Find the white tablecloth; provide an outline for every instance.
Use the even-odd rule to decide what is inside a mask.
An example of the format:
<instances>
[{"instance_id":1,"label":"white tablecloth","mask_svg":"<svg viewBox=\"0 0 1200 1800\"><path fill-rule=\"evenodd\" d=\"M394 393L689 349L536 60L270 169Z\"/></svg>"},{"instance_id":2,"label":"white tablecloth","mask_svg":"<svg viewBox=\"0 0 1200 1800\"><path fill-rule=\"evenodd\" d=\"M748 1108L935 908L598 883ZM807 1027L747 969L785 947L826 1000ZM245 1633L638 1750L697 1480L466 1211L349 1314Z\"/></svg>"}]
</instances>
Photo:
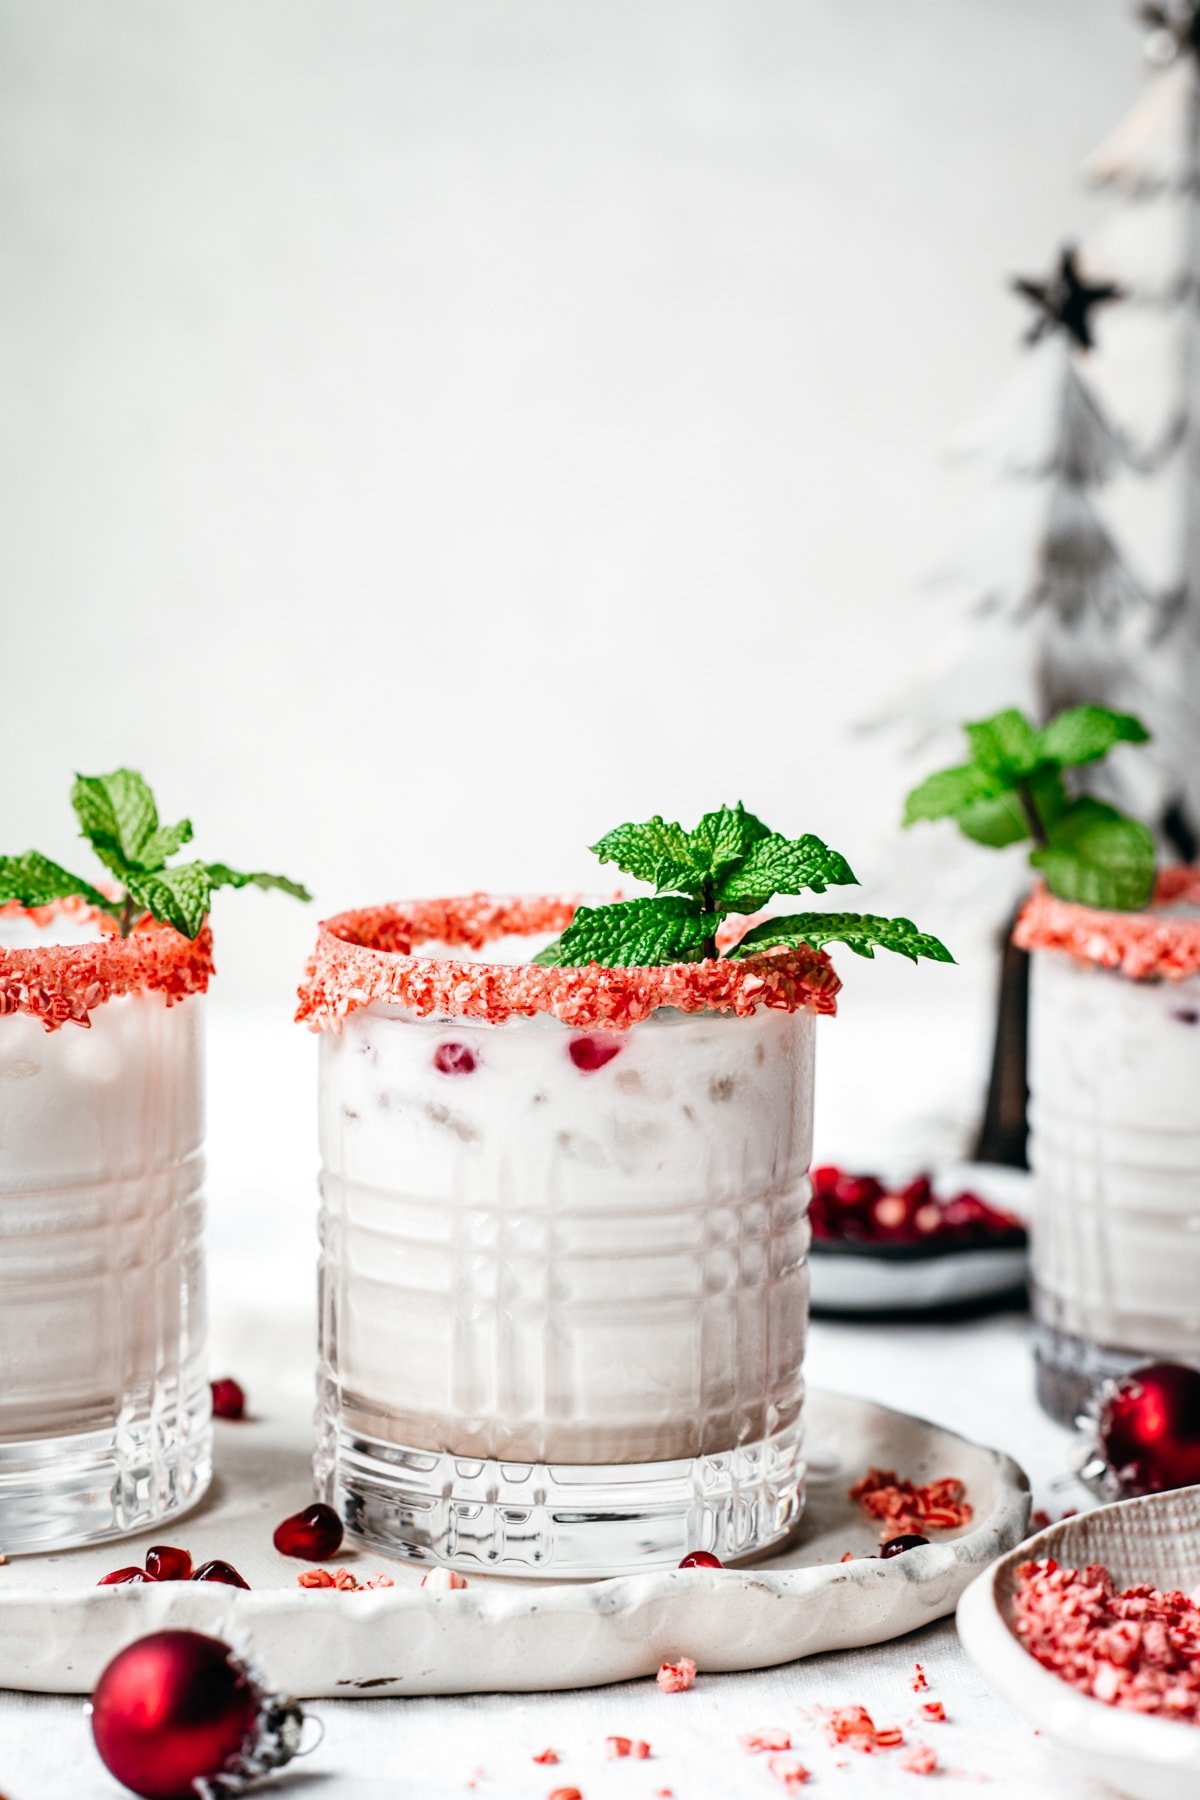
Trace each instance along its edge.
<instances>
[{"instance_id":1,"label":"white tablecloth","mask_svg":"<svg viewBox=\"0 0 1200 1800\"><path fill-rule=\"evenodd\" d=\"M762 1757L741 1751L737 1734L766 1726L791 1730L797 1754L813 1772L813 1794L921 1792L920 1778L900 1769L900 1751L866 1756L831 1749L803 1709L857 1702L937 1750L943 1769L934 1792L1029 1796L1092 1800L1100 1792L999 1699L959 1650L951 1621L896 1643L751 1675L700 1676L691 1693L663 1697L652 1681L569 1694L315 1704L326 1734L318 1751L272 1785L275 1792L339 1800L375 1793L399 1800L475 1794L482 1800L543 1800L558 1785L577 1785L586 1800L648 1800L668 1787L678 1800L781 1794ZM261 1021L215 1016L210 1049L210 1170L213 1372L237 1374L253 1395L255 1382L304 1390L311 1384L313 1224L312 1042ZM1053 1487L1069 1468L1073 1440L1039 1413L1033 1401L1027 1319L1008 1312L950 1323L868 1325L818 1320L813 1327L808 1367L815 1383L874 1396L1006 1449L1030 1471L1038 1503L1057 1513L1080 1500L1078 1489ZM0 1694L0 1794L11 1800L111 1800L120 1791L98 1763L79 1700ZM911 1671L919 1659L949 1718L945 1725L918 1723ZM613 1734L646 1739L655 1753L649 1761L606 1761L603 1740ZM557 1767L537 1765L530 1758L548 1746L560 1752Z\"/></svg>"}]
</instances>

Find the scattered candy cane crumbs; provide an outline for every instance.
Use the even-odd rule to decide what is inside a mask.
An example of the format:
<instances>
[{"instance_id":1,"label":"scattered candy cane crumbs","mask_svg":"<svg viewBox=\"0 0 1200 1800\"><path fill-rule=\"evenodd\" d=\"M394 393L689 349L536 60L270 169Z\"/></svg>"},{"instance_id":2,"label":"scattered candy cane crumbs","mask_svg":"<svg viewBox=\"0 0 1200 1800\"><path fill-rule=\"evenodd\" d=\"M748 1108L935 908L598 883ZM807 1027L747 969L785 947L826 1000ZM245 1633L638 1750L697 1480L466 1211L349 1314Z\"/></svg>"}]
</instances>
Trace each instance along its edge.
<instances>
[{"instance_id":1,"label":"scattered candy cane crumbs","mask_svg":"<svg viewBox=\"0 0 1200 1800\"><path fill-rule=\"evenodd\" d=\"M652 1755L650 1744L643 1740L636 1740L621 1736L608 1736L605 1741L605 1752L608 1759L624 1758L647 1759Z\"/></svg>"},{"instance_id":2,"label":"scattered candy cane crumbs","mask_svg":"<svg viewBox=\"0 0 1200 1800\"><path fill-rule=\"evenodd\" d=\"M428 1570L420 1582L421 1588L436 1591L459 1591L469 1587L466 1578L456 1571L439 1566Z\"/></svg>"},{"instance_id":3,"label":"scattered candy cane crumbs","mask_svg":"<svg viewBox=\"0 0 1200 1800\"><path fill-rule=\"evenodd\" d=\"M664 1663L660 1668L656 1677L657 1686L664 1694L673 1694L689 1690L693 1686L697 1672L697 1666L693 1659L681 1657L677 1663Z\"/></svg>"},{"instance_id":4,"label":"scattered candy cane crumbs","mask_svg":"<svg viewBox=\"0 0 1200 1800\"><path fill-rule=\"evenodd\" d=\"M792 1748L790 1731L779 1728L757 1730L739 1735L739 1745L749 1753L757 1753L767 1751L786 1751Z\"/></svg>"},{"instance_id":5,"label":"scattered candy cane crumbs","mask_svg":"<svg viewBox=\"0 0 1200 1800\"><path fill-rule=\"evenodd\" d=\"M856 1560L853 1551L846 1551L839 1560L843 1564Z\"/></svg>"},{"instance_id":6,"label":"scattered candy cane crumbs","mask_svg":"<svg viewBox=\"0 0 1200 1800\"><path fill-rule=\"evenodd\" d=\"M925 1776L934 1775L938 1770L938 1759L936 1753L927 1745L915 1745L906 1751L898 1766L907 1773Z\"/></svg>"},{"instance_id":7,"label":"scattered candy cane crumbs","mask_svg":"<svg viewBox=\"0 0 1200 1800\"><path fill-rule=\"evenodd\" d=\"M927 1690L929 1685L923 1665L918 1662L914 1664L914 1672L912 1682L912 1692L917 1693Z\"/></svg>"},{"instance_id":8,"label":"scattered candy cane crumbs","mask_svg":"<svg viewBox=\"0 0 1200 1800\"><path fill-rule=\"evenodd\" d=\"M920 1710L923 1717L927 1720L933 1722L946 1722L947 1717L944 1705L939 1699L922 1703Z\"/></svg>"},{"instance_id":9,"label":"scattered candy cane crumbs","mask_svg":"<svg viewBox=\"0 0 1200 1800\"><path fill-rule=\"evenodd\" d=\"M559 1753L550 1747L533 1755L531 1759L535 1764L551 1765L556 1764L560 1761Z\"/></svg>"},{"instance_id":10,"label":"scattered candy cane crumbs","mask_svg":"<svg viewBox=\"0 0 1200 1800\"><path fill-rule=\"evenodd\" d=\"M362 1591L391 1588L395 1585L393 1578L383 1572L378 1572L374 1578L360 1583L349 1570L342 1568L332 1571L322 1568L302 1571L297 1577L297 1582L302 1588L317 1589L336 1589L344 1591Z\"/></svg>"},{"instance_id":11,"label":"scattered candy cane crumbs","mask_svg":"<svg viewBox=\"0 0 1200 1800\"><path fill-rule=\"evenodd\" d=\"M811 1777L810 1771L795 1758L777 1755L773 1755L768 1759L767 1768L771 1776L784 1787L785 1791L792 1792L807 1784Z\"/></svg>"},{"instance_id":12,"label":"scattered candy cane crumbs","mask_svg":"<svg viewBox=\"0 0 1200 1800\"><path fill-rule=\"evenodd\" d=\"M551 1791L546 1800L585 1800L579 1787L570 1786L557 1788Z\"/></svg>"},{"instance_id":13,"label":"scattered candy cane crumbs","mask_svg":"<svg viewBox=\"0 0 1200 1800\"><path fill-rule=\"evenodd\" d=\"M830 1711L826 1716L828 1740L834 1746L847 1746L867 1755L878 1750L896 1748L904 1743L902 1731L897 1727L877 1728L868 1710L859 1704Z\"/></svg>"},{"instance_id":14,"label":"scattered candy cane crumbs","mask_svg":"<svg viewBox=\"0 0 1200 1800\"><path fill-rule=\"evenodd\" d=\"M928 1531L955 1529L971 1522L973 1509L965 1497L965 1486L959 1479L948 1477L920 1485L901 1479L894 1470L872 1469L849 1490L849 1497L860 1504L869 1515L883 1523L880 1539L882 1544L897 1535L908 1534L925 1535Z\"/></svg>"},{"instance_id":15,"label":"scattered candy cane crumbs","mask_svg":"<svg viewBox=\"0 0 1200 1800\"><path fill-rule=\"evenodd\" d=\"M1069 1684L1105 1703L1145 1714L1161 1714L1181 1722L1200 1726L1200 1606L1179 1591L1162 1592L1145 1583L1119 1591L1107 1568L1092 1564L1082 1571L1059 1566L1053 1558L1022 1564L1014 1597L1015 1631L1036 1660Z\"/></svg>"}]
</instances>

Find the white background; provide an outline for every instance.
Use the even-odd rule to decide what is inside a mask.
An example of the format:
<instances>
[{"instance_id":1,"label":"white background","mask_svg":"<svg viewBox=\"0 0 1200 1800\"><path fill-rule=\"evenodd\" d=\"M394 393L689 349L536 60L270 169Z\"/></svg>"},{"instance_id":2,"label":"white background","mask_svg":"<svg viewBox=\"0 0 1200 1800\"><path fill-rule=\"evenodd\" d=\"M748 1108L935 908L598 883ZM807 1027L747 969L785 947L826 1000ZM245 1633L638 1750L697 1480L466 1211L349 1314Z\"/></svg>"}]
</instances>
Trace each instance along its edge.
<instances>
[{"instance_id":1,"label":"white background","mask_svg":"<svg viewBox=\"0 0 1200 1800\"><path fill-rule=\"evenodd\" d=\"M658 810L686 818L738 794L782 829L826 834L868 876L882 865L909 771L849 724L934 659L939 616L916 586L958 527L964 479L938 462L943 437L993 396L1015 367L1022 318L1005 278L1041 269L1092 216L1076 165L1143 88L1124 0L25 0L0 0L0 562L3 572L0 847L79 857L65 796L72 768L143 767L169 815L192 814L201 852L306 878L323 911L392 894L590 883L585 845L612 823ZM642 1731L659 1742L681 1800L775 1787L731 1748L734 1730L784 1721L815 1695L901 1709L913 1655L935 1664L956 1723L944 1747L964 1793L1086 1793L962 1663L945 1627L925 1647L701 1685L691 1712L664 1713L650 1691L538 1703L533 1716L496 1701L331 1708L329 1750L296 1791L457 1794L474 1763L492 1764L496 1794L532 1795L526 1741L558 1741L589 1757L587 1793L649 1793L660 1783L597 1760L604 1730ZM272 1307L300 1320L290 1344L312 1342L303 1296L311 1262L311 1046L283 1023L317 913L254 893L219 900L212 1080L214 1356L252 1382L306 1365L262 1326ZM866 968L823 1046L818 1144L869 1162L881 1108L932 1145L930 1112L952 1110L934 1056L975 1084L986 1046L985 961L959 970ZM1014 1319L969 1335L815 1326L813 1375L994 1436L1047 1481L1068 1464L1069 1444L1033 1412L1023 1327ZM5 1702L0 1783L15 1799L114 1792L92 1759L75 1704ZM863 994L904 997L867 1030ZM250 1005L260 1014L238 1060L229 1038ZM913 1782L874 1758L873 1781L902 1792ZM938 887L941 850L931 833L923 883Z\"/></svg>"},{"instance_id":2,"label":"white background","mask_svg":"<svg viewBox=\"0 0 1200 1800\"><path fill-rule=\"evenodd\" d=\"M966 477L940 465L941 440L1010 376L1024 317L1005 280L1048 267L1057 244L1093 216L1076 165L1143 88L1138 39L1119 0L208 0L0 0L0 554L3 569L2 846L79 858L65 796L72 768L143 767L169 815L195 818L200 854L285 870L310 882L322 911L402 893L575 886L594 879L584 847L613 822L658 811L686 818L738 794L784 831L820 831L871 877L912 774L883 740L850 741L849 722L930 662L940 626L916 585L957 531ZM315 918L286 900L252 894L219 900L220 1006L253 998L285 1013Z\"/></svg>"}]
</instances>

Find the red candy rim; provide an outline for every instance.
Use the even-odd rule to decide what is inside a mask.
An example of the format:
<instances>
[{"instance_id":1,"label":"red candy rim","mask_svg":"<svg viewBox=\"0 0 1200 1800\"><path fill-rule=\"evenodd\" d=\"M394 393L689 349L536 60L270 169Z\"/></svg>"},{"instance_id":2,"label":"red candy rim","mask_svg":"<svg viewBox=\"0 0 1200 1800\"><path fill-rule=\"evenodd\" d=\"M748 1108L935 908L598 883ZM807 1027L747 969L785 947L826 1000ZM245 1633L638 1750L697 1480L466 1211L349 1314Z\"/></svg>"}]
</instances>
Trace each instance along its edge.
<instances>
[{"instance_id":1,"label":"red candy rim","mask_svg":"<svg viewBox=\"0 0 1200 1800\"><path fill-rule=\"evenodd\" d=\"M551 968L528 964L501 964L416 955L415 947L427 942L477 951L498 938L559 933L570 923L578 901L564 897L498 897L475 895L398 903L345 912L323 922L299 994L297 1020L315 1029L337 1029L348 1013L379 1001L401 1006L421 1017L459 1017L499 1024L512 1017L548 1013L571 1027L622 1030L666 1006L683 1012L726 1011L748 1016L762 1005L784 1010L834 1014L841 983L826 955L807 948L732 961L720 959L642 968Z\"/></svg>"},{"instance_id":2,"label":"red candy rim","mask_svg":"<svg viewBox=\"0 0 1200 1800\"><path fill-rule=\"evenodd\" d=\"M1135 979L1162 978L1180 982L1200 972L1200 918L1174 917L1160 909L1179 904L1200 905L1200 867L1174 866L1159 872L1152 907L1140 912L1105 911L1061 900L1042 886L1031 895L1019 916L1012 941L1023 950L1061 950L1082 961L1117 970Z\"/></svg>"},{"instance_id":3,"label":"red candy rim","mask_svg":"<svg viewBox=\"0 0 1200 1800\"><path fill-rule=\"evenodd\" d=\"M204 993L214 969L211 930L206 923L195 940L189 940L172 927L145 917L125 939L118 936L116 922L107 914L77 899L69 899L27 909L14 902L0 907L0 916L23 916L44 928L60 917L97 925L104 935L96 941L15 948L0 945L0 1014L22 1012L40 1018L48 1031L69 1023L89 1027L91 1012L114 996L153 991L162 994L169 1005L194 993Z\"/></svg>"}]
</instances>

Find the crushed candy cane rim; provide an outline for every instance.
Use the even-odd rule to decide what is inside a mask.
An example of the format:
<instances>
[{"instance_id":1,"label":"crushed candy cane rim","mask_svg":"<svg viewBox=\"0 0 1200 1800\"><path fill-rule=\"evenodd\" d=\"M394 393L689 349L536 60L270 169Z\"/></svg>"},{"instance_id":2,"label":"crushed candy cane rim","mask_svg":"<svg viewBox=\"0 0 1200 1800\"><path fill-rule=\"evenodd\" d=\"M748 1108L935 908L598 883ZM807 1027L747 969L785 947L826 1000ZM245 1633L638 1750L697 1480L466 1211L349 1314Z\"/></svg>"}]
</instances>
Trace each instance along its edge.
<instances>
[{"instance_id":1,"label":"crushed candy cane rim","mask_svg":"<svg viewBox=\"0 0 1200 1800\"><path fill-rule=\"evenodd\" d=\"M1173 916L1162 909L1178 904L1200 906L1200 868L1174 865L1159 872L1152 905L1142 912L1106 911L1059 899L1043 886L1034 891L1023 908L1013 932L1013 942L1024 950L1059 950L1078 960L1118 971L1134 979L1163 978L1178 982L1200 973L1200 917Z\"/></svg>"},{"instance_id":2,"label":"crushed candy cane rim","mask_svg":"<svg viewBox=\"0 0 1200 1800\"><path fill-rule=\"evenodd\" d=\"M74 897L28 909L15 902L0 907L0 917L25 917L43 930L62 917L83 925L96 925L103 935L99 939L66 944L49 943L20 947L0 946L0 1014L22 1012L41 1019L48 1032L68 1023L89 1027L91 1013L113 997L153 991L163 995L168 1005L205 990L214 971L211 928L206 923L193 941L167 925L146 917L123 939L112 916Z\"/></svg>"},{"instance_id":3,"label":"crushed candy cane rim","mask_svg":"<svg viewBox=\"0 0 1200 1800\"><path fill-rule=\"evenodd\" d=\"M480 893L458 897L402 902L348 911L322 922L298 997L297 1020L316 1030L337 1029L349 1013L377 1002L402 1006L420 1017L459 1017L498 1025L513 1017L549 1013L567 1026L622 1030L664 1007L684 1012L723 1011L748 1016L760 1006L833 1015L841 982L826 954L807 948L732 961L722 959L636 968L583 967L557 968L420 955L416 947L428 943L477 951L499 938L559 934L571 921L578 901L564 896L498 897Z\"/></svg>"}]
</instances>

